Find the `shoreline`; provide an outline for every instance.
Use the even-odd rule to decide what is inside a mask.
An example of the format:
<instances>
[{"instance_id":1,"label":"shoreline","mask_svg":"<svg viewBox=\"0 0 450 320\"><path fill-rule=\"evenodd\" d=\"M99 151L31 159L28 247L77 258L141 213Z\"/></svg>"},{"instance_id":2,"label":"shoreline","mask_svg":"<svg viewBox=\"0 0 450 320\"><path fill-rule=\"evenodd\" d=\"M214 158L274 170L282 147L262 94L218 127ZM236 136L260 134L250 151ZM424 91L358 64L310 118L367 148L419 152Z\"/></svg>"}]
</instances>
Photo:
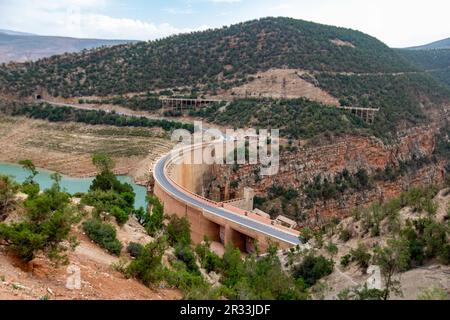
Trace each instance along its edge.
<instances>
[{"instance_id":1,"label":"shoreline","mask_svg":"<svg viewBox=\"0 0 450 320\"><path fill-rule=\"evenodd\" d=\"M40 166L36 166L37 171L42 172L53 173L57 173L68 179L86 179L95 178L95 177L97 173L95 172L91 174L81 174L73 173L75 174L66 173L46 168ZM136 185L144 187L147 187L147 184L141 180L137 180L135 176L129 173L128 172L124 173L119 170L113 170L113 172L116 176L129 177ZM5 165L14 166L19 168L23 167L20 164L12 162L0 160L0 165Z\"/></svg>"}]
</instances>

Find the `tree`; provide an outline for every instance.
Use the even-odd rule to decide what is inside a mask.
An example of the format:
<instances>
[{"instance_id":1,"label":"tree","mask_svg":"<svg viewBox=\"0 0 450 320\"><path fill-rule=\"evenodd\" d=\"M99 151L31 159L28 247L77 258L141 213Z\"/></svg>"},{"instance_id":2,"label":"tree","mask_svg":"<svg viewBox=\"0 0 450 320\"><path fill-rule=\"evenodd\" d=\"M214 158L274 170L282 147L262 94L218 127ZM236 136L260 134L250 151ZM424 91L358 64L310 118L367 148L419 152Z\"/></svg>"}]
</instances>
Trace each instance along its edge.
<instances>
[{"instance_id":1,"label":"tree","mask_svg":"<svg viewBox=\"0 0 450 320\"><path fill-rule=\"evenodd\" d=\"M302 278L307 285L312 286L319 280L324 277L332 273L334 268L334 262L322 256L317 256L312 252L303 258L302 263L295 268L294 273L295 278Z\"/></svg>"},{"instance_id":2,"label":"tree","mask_svg":"<svg viewBox=\"0 0 450 320\"><path fill-rule=\"evenodd\" d=\"M35 177L38 173L35 166L31 160L22 160L18 162L24 169L29 171L30 173L26 180L27 183L33 183Z\"/></svg>"},{"instance_id":3,"label":"tree","mask_svg":"<svg viewBox=\"0 0 450 320\"><path fill-rule=\"evenodd\" d=\"M164 270L162 263L162 258L164 253L167 248L167 244L165 238L161 237L150 243L146 245L135 260L130 263L126 270L127 274L136 278L142 281L146 285L154 284L162 279Z\"/></svg>"},{"instance_id":4,"label":"tree","mask_svg":"<svg viewBox=\"0 0 450 320\"><path fill-rule=\"evenodd\" d=\"M148 203L152 206L151 215L147 215L145 221L144 220L144 225L149 235L153 236L159 231L163 228L164 224L163 225L164 217L164 208L163 206L157 197L153 196L149 196L147 199Z\"/></svg>"},{"instance_id":5,"label":"tree","mask_svg":"<svg viewBox=\"0 0 450 320\"><path fill-rule=\"evenodd\" d=\"M178 218L177 216L173 215L169 217L169 222L166 229L169 243L173 246L177 244L190 245L192 241L191 238L190 227L190 223L187 217Z\"/></svg>"},{"instance_id":6,"label":"tree","mask_svg":"<svg viewBox=\"0 0 450 320\"><path fill-rule=\"evenodd\" d=\"M97 154L93 155L92 160L93 163L97 168L100 172L109 172L113 170L115 166L115 164L113 160L108 156L104 154Z\"/></svg>"},{"instance_id":7,"label":"tree","mask_svg":"<svg viewBox=\"0 0 450 320\"><path fill-rule=\"evenodd\" d=\"M375 249L373 258L374 264L378 265L380 268L385 280L385 286L383 298L385 300L389 299L392 292L396 295L401 295L401 289L399 280L393 278L395 274L408 268L410 264L410 255L408 242L402 238L397 239L392 239L387 241L387 246L383 248L379 247Z\"/></svg>"},{"instance_id":8,"label":"tree","mask_svg":"<svg viewBox=\"0 0 450 320\"><path fill-rule=\"evenodd\" d=\"M356 261L359 267L365 270L369 267L369 263L371 258L371 254L368 251L366 246L360 243L357 248L350 251L350 255L352 256L352 261Z\"/></svg>"},{"instance_id":9,"label":"tree","mask_svg":"<svg viewBox=\"0 0 450 320\"><path fill-rule=\"evenodd\" d=\"M5 224L0 224L0 239L3 239L8 245L10 250L17 254L21 259L27 262L32 260L37 252L41 251L46 253L50 258L56 261L66 260L66 256L62 254L67 248L61 244L66 240L74 244L72 240L69 236L72 226L77 220L76 209L70 206L70 199L68 194L60 190L58 175L52 177L55 181L52 187L35 197L27 199L24 204L26 211L23 221L9 225Z\"/></svg>"},{"instance_id":10,"label":"tree","mask_svg":"<svg viewBox=\"0 0 450 320\"><path fill-rule=\"evenodd\" d=\"M15 203L16 195L19 189L19 185L8 176L0 175L0 221L4 220L9 212L13 207Z\"/></svg>"}]
</instances>

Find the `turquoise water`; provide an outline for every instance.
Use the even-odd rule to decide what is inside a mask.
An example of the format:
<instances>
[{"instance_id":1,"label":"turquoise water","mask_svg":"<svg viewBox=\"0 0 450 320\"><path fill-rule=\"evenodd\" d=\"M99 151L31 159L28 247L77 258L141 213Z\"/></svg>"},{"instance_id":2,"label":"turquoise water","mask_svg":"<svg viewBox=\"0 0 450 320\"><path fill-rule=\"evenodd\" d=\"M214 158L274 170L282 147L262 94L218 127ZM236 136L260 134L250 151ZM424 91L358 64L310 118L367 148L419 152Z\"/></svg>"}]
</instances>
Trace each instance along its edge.
<instances>
[{"instance_id":1,"label":"turquoise water","mask_svg":"<svg viewBox=\"0 0 450 320\"><path fill-rule=\"evenodd\" d=\"M61 183L61 187L71 194L79 192L87 192L94 178L76 178L62 175ZM22 183L29 175L29 172L25 170L19 165L4 163L0 163L0 174L12 176L16 182ZM146 200L147 191L145 187L135 184L130 176L118 176L118 179L122 182L129 183L133 188L136 194L135 205L136 208L142 207L146 207ZM39 173L34 180L41 186L41 190L46 189L52 186L53 182L50 177L53 172L42 169L38 169Z\"/></svg>"}]
</instances>

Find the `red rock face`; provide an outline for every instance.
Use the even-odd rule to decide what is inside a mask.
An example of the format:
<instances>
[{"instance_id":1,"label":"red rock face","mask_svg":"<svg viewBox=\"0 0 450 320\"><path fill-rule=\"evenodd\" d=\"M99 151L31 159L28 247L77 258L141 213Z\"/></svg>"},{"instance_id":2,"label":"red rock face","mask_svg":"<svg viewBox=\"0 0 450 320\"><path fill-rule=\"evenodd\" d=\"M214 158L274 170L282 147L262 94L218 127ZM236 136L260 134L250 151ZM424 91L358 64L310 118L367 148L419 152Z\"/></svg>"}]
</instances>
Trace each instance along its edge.
<instances>
[{"instance_id":1,"label":"red rock face","mask_svg":"<svg viewBox=\"0 0 450 320\"><path fill-rule=\"evenodd\" d=\"M279 175L269 177L257 177L258 170L256 166L247 165L240 168L236 171L230 166L214 166L213 171L214 181L210 182L209 189L210 196L216 199L226 200L240 194L244 187L251 187L255 189L257 195L264 196L268 188L274 184L286 187L300 188L302 184L319 174L331 177L345 169L354 172L361 168L366 169L370 175L378 169L383 169L388 165L396 166L401 161L411 160L414 156L418 158L430 156L435 148L436 128L428 127L419 127L400 133L398 142L392 145L387 145L377 139L369 137L346 137L329 146L304 148L294 153L285 152L281 154ZM373 202L391 198L396 196L412 186L416 186L442 183L444 178L443 164L434 164L423 167L416 172L412 172L392 182L377 182L374 189L363 192L353 192L345 195L340 199L316 203L313 209L307 210L312 214L323 216L347 215L353 208L360 206L366 206ZM229 184L234 181L240 181L239 190L234 190Z\"/></svg>"}]
</instances>

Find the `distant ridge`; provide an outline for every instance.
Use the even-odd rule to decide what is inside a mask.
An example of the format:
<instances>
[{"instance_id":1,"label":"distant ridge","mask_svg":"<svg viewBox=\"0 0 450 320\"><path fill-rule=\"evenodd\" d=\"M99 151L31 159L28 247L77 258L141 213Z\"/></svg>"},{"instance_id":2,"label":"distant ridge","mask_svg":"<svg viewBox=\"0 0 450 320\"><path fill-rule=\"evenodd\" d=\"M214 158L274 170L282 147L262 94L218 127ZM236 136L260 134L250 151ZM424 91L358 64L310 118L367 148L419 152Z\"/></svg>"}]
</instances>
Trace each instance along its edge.
<instances>
[{"instance_id":1,"label":"distant ridge","mask_svg":"<svg viewBox=\"0 0 450 320\"><path fill-rule=\"evenodd\" d=\"M33 36L36 34L22 32L9 30L4 29L0 29L0 33L8 35L25 36Z\"/></svg>"},{"instance_id":2,"label":"distant ridge","mask_svg":"<svg viewBox=\"0 0 450 320\"><path fill-rule=\"evenodd\" d=\"M424 50L443 49L450 49L450 38L445 39L441 40L421 46L418 46L406 48L406 49L413 50Z\"/></svg>"},{"instance_id":3,"label":"distant ridge","mask_svg":"<svg viewBox=\"0 0 450 320\"><path fill-rule=\"evenodd\" d=\"M92 39L82 39L66 37L33 35L33 34L0 29L0 63L17 62L34 61L43 58L66 53L76 53L86 49L90 49L103 46L111 46L138 42L130 40L114 40Z\"/></svg>"}]
</instances>

